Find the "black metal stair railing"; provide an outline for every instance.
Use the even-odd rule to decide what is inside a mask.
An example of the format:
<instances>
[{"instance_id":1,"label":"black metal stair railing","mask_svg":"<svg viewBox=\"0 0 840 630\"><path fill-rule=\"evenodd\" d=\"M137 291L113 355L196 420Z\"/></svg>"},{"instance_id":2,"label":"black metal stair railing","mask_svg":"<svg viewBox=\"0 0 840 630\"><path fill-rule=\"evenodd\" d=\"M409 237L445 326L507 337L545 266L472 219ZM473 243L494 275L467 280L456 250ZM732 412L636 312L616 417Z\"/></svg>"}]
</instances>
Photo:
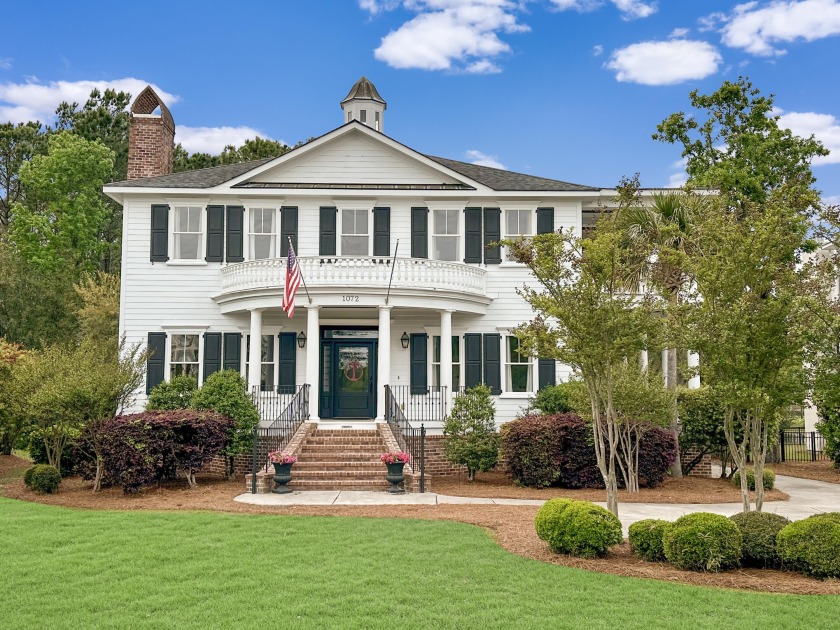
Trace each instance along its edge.
<instances>
[{"instance_id":1,"label":"black metal stair railing","mask_svg":"<svg viewBox=\"0 0 840 630\"><path fill-rule=\"evenodd\" d=\"M257 388L252 393L252 399L260 411L260 419L272 419L270 426L256 426L253 433L251 473L251 492L256 494L256 473L261 469L268 471L268 454L273 451L282 450L289 442L297 430L309 417L309 384L302 384L293 395L272 393L268 396ZM278 403L281 399L286 405L281 409ZM263 415L267 411L272 415ZM273 410L278 410L274 415Z\"/></svg>"},{"instance_id":2,"label":"black metal stair railing","mask_svg":"<svg viewBox=\"0 0 840 630\"><path fill-rule=\"evenodd\" d=\"M425 493L425 444L426 430L422 421L419 428L412 427L410 421L403 412L403 405L390 386L385 385L385 417L388 424L401 449L411 455L411 464L415 473L419 473L419 493Z\"/></svg>"}]
</instances>

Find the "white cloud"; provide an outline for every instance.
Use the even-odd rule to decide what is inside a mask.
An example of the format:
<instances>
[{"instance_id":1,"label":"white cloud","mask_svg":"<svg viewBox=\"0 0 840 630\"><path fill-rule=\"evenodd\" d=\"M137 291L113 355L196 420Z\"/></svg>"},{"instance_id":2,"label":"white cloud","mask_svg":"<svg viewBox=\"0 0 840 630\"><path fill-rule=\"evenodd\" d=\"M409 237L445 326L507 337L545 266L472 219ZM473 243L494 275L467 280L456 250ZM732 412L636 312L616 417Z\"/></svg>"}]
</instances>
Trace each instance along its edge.
<instances>
[{"instance_id":1,"label":"white cloud","mask_svg":"<svg viewBox=\"0 0 840 630\"><path fill-rule=\"evenodd\" d=\"M840 120L833 115L810 112L787 112L780 115L778 123L780 127L789 129L796 135L807 138L812 135L824 145L831 153L827 156L814 158L813 165L836 164L840 163Z\"/></svg>"},{"instance_id":2,"label":"white cloud","mask_svg":"<svg viewBox=\"0 0 840 630\"><path fill-rule=\"evenodd\" d=\"M399 6L401 0L359 0L359 6L364 10L370 11L371 15L375 15L381 12L393 10Z\"/></svg>"},{"instance_id":3,"label":"white cloud","mask_svg":"<svg viewBox=\"0 0 840 630\"><path fill-rule=\"evenodd\" d=\"M630 0L611 0L612 4L620 11L624 20L629 20L648 17L658 11L658 3L654 1ZM562 11L567 10L574 10L582 13L597 10L605 3L601 0L550 0L555 9Z\"/></svg>"},{"instance_id":4,"label":"white cloud","mask_svg":"<svg viewBox=\"0 0 840 630\"><path fill-rule=\"evenodd\" d=\"M466 153L467 160L473 164L506 170L506 166L497 160L496 156L488 155L478 150L468 150Z\"/></svg>"},{"instance_id":5,"label":"white cloud","mask_svg":"<svg viewBox=\"0 0 840 630\"><path fill-rule=\"evenodd\" d=\"M667 185L670 188L678 188L682 186L687 182L688 176L686 171L687 163L687 158L683 158L671 164L671 169L676 170L670 176Z\"/></svg>"},{"instance_id":6,"label":"white cloud","mask_svg":"<svg viewBox=\"0 0 840 630\"><path fill-rule=\"evenodd\" d=\"M0 57L0 69L7 70L12 68L12 63L13 59L9 57Z\"/></svg>"},{"instance_id":7,"label":"white cloud","mask_svg":"<svg viewBox=\"0 0 840 630\"><path fill-rule=\"evenodd\" d=\"M0 83L0 122L24 122L36 119L49 124L55 117L55 110L61 101L84 103L93 89L97 88L101 91L112 89L129 92L135 96L150 83L133 77L107 81L57 81L45 83L32 76L24 83ZM178 101L179 97L164 91L158 86L150 84L163 101L169 106Z\"/></svg>"},{"instance_id":8,"label":"white cloud","mask_svg":"<svg viewBox=\"0 0 840 630\"><path fill-rule=\"evenodd\" d=\"M592 52L594 57L595 56L599 56L603 53L604 49L602 45L595 45Z\"/></svg>"},{"instance_id":9,"label":"white cloud","mask_svg":"<svg viewBox=\"0 0 840 630\"><path fill-rule=\"evenodd\" d=\"M690 33L690 29L686 28L676 28L668 35L668 39L681 39L686 37Z\"/></svg>"},{"instance_id":10,"label":"white cloud","mask_svg":"<svg viewBox=\"0 0 840 630\"><path fill-rule=\"evenodd\" d=\"M257 136L267 139L267 136L255 129L246 126L232 127L192 127L176 125L176 133L175 142L180 144L190 153L202 152L217 155L228 145L240 146L248 139L252 139Z\"/></svg>"},{"instance_id":11,"label":"white cloud","mask_svg":"<svg viewBox=\"0 0 840 630\"><path fill-rule=\"evenodd\" d=\"M783 48L778 48L776 44L793 42L800 39L808 42L840 34L840 0L774 0L768 4L760 6L758 2L750 2L736 6L730 15L714 14L707 19L710 25L716 21L725 23L722 29L722 42L729 47L740 48L755 55L766 56L780 55L786 52Z\"/></svg>"},{"instance_id":12,"label":"white cloud","mask_svg":"<svg viewBox=\"0 0 840 630\"><path fill-rule=\"evenodd\" d=\"M637 43L614 51L605 67L616 72L617 81L637 83L645 85L674 85L685 81L701 79L715 73L722 61L722 57L713 45L701 41L678 39L666 41L650 41Z\"/></svg>"},{"instance_id":13,"label":"white cloud","mask_svg":"<svg viewBox=\"0 0 840 630\"><path fill-rule=\"evenodd\" d=\"M826 205L840 205L840 195L831 195L822 197L822 202Z\"/></svg>"},{"instance_id":14,"label":"white cloud","mask_svg":"<svg viewBox=\"0 0 840 630\"><path fill-rule=\"evenodd\" d=\"M395 68L415 68L427 70L448 70L475 73L498 73L501 68L492 60L510 51L510 46L500 39L498 35L529 31L529 27L518 23L516 12L523 10L520 4L511 0L404 0L403 6L419 14L384 37L374 53L376 58ZM383 6L382 2L370 2L363 0L362 7L370 9L367 5Z\"/></svg>"}]
</instances>

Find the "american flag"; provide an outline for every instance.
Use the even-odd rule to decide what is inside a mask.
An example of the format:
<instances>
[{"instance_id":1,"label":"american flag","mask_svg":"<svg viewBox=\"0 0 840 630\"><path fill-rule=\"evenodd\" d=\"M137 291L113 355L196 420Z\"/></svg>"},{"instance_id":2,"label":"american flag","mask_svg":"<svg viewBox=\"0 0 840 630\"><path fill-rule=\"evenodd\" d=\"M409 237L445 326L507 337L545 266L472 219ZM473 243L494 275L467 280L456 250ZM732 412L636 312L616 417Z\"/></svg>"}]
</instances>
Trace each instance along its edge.
<instances>
[{"instance_id":1,"label":"american flag","mask_svg":"<svg viewBox=\"0 0 840 630\"><path fill-rule=\"evenodd\" d=\"M290 240L289 247L287 265L287 269L283 299L282 306L283 310L286 311L289 318L294 317L295 303L295 296L301 282L301 274L299 265L292 245Z\"/></svg>"}]
</instances>

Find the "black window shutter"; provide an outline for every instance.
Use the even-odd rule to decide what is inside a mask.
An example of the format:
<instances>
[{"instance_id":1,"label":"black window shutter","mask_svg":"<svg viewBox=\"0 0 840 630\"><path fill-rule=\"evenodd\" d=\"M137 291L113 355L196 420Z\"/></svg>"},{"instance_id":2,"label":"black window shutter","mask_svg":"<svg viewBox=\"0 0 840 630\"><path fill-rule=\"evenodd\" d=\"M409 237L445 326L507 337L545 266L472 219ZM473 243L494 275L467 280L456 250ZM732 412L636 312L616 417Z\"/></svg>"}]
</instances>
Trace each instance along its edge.
<instances>
[{"instance_id":1,"label":"black window shutter","mask_svg":"<svg viewBox=\"0 0 840 630\"><path fill-rule=\"evenodd\" d=\"M411 208L411 256L414 258L428 258L428 208L422 207Z\"/></svg>"},{"instance_id":2,"label":"black window shutter","mask_svg":"<svg viewBox=\"0 0 840 630\"><path fill-rule=\"evenodd\" d=\"M299 254L298 247L298 208L291 206L285 206L281 208L281 257L288 257L289 247L289 241L290 239L296 255Z\"/></svg>"},{"instance_id":3,"label":"black window shutter","mask_svg":"<svg viewBox=\"0 0 840 630\"><path fill-rule=\"evenodd\" d=\"M225 207L221 205L207 205L207 224L206 253L205 260L208 262L222 262L224 255L224 219Z\"/></svg>"},{"instance_id":4,"label":"black window shutter","mask_svg":"<svg viewBox=\"0 0 840 630\"><path fill-rule=\"evenodd\" d=\"M554 233L554 208L537 208L537 228L536 233L539 234Z\"/></svg>"},{"instance_id":5,"label":"black window shutter","mask_svg":"<svg viewBox=\"0 0 840 630\"><path fill-rule=\"evenodd\" d=\"M491 247L490 243L498 243L501 239L501 210L498 208L484 208L484 262L487 264L501 264L501 246L497 244Z\"/></svg>"},{"instance_id":6,"label":"black window shutter","mask_svg":"<svg viewBox=\"0 0 840 630\"><path fill-rule=\"evenodd\" d=\"M552 386L556 384L556 374L555 359L538 359L538 390L548 386Z\"/></svg>"},{"instance_id":7,"label":"black window shutter","mask_svg":"<svg viewBox=\"0 0 840 630\"><path fill-rule=\"evenodd\" d=\"M217 332L208 332L204 334L204 358L203 381L206 381L209 375L222 369L222 334Z\"/></svg>"},{"instance_id":8,"label":"black window shutter","mask_svg":"<svg viewBox=\"0 0 840 630\"><path fill-rule=\"evenodd\" d=\"M496 395L501 394L501 335L496 333L483 335L484 366L484 383L491 389L491 394Z\"/></svg>"},{"instance_id":9,"label":"black window shutter","mask_svg":"<svg viewBox=\"0 0 840 630\"><path fill-rule=\"evenodd\" d=\"M150 332L148 335L148 341L147 348L148 352L146 384L146 393L149 394L153 388L165 380L166 333L158 332Z\"/></svg>"},{"instance_id":10,"label":"black window shutter","mask_svg":"<svg viewBox=\"0 0 840 630\"><path fill-rule=\"evenodd\" d=\"M385 257L390 256L390 208L386 207L377 207L373 209L373 255Z\"/></svg>"},{"instance_id":11,"label":"black window shutter","mask_svg":"<svg viewBox=\"0 0 840 630\"><path fill-rule=\"evenodd\" d=\"M151 227L150 260L153 262L164 262L168 260L168 222L169 206L153 204L151 207Z\"/></svg>"},{"instance_id":12,"label":"black window shutter","mask_svg":"<svg viewBox=\"0 0 840 630\"><path fill-rule=\"evenodd\" d=\"M244 206L227 206L227 253L226 258L227 262L240 262L244 261L243 250L244 214Z\"/></svg>"},{"instance_id":13,"label":"black window shutter","mask_svg":"<svg viewBox=\"0 0 840 630\"><path fill-rule=\"evenodd\" d=\"M482 381L482 357L481 334L473 333L467 333L464 335L465 369L465 387L470 388L479 385Z\"/></svg>"},{"instance_id":14,"label":"black window shutter","mask_svg":"<svg viewBox=\"0 0 840 630\"><path fill-rule=\"evenodd\" d=\"M482 208L465 208L464 212L465 220L465 263L482 263Z\"/></svg>"},{"instance_id":15,"label":"black window shutter","mask_svg":"<svg viewBox=\"0 0 840 630\"><path fill-rule=\"evenodd\" d=\"M242 333L224 333L223 339L224 351L223 355L224 357L223 368L226 370L233 370L240 373L241 365L241 357Z\"/></svg>"},{"instance_id":16,"label":"black window shutter","mask_svg":"<svg viewBox=\"0 0 840 630\"><path fill-rule=\"evenodd\" d=\"M279 370L278 393L294 393L296 374L296 357L297 345L295 332L279 333Z\"/></svg>"},{"instance_id":17,"label":"black window shutter","mask_svg":"<svg viewBox=\"0 0 840 630\"><path fill-rule=\"evenodd\" d=\"M411 394L424 394L428 393L427 384L427 334L423 333L410 334L410 388Z\"/></svg>"},{"instance_id":18,"label":"black window shutter","mask_svg":"<svg viewBox=\"0 0 840 630\"><path fill-rule=\"evenodd\" d=\"M320 207L320 228L319 251L319 256L334 256L336 252L337 208L333 207Z\"/></svg>"}]
</instances>

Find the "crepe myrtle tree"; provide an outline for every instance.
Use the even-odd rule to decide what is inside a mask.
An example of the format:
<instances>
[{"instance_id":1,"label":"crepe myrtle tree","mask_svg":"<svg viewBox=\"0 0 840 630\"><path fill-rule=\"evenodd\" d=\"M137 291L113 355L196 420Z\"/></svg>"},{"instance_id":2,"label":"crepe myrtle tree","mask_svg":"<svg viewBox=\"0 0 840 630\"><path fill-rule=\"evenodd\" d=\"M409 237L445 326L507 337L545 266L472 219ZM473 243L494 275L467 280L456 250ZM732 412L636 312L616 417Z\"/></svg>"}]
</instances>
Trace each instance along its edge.
<instances>
[{"instance_id":1,"label":"crepe myrtle tree","mask_svg":"<svg viewBox=\"0 0 840 630\"><path fill-rule=\"evenodd\" d=\"M660 328L654 313L662 307L655 294L634 294L626 290L628 255L620 232L612 228L609 221L601 220L593 238L581 239L563 231L503 242L515 260L526 265L536 280L536 286L527 285L517 291L538 315L533 320L518 327L515 331L525 351L546 358L555 358L574 368L586 385L598 467L606 486L608 510L618 514L617 473L625 420L616 406L616 388L621 373L628 361L636 361L641 352L658 336Z\"/></svg>"},{"instance_id":2,"label":"crepe myrtle tree","mask_svg":"<svg viewBox=\"0 0 840 630\"><path fill-rule=\"evenodd\" d=\"M468 481L474 481L476 472L487 472L497 464L500 438L495 425L495 408L489 387L481 384L466 390L456 397L451 411L444 425L444 448L447 459L454 464L467 466Z\"/></svg>"}]
</instances>

